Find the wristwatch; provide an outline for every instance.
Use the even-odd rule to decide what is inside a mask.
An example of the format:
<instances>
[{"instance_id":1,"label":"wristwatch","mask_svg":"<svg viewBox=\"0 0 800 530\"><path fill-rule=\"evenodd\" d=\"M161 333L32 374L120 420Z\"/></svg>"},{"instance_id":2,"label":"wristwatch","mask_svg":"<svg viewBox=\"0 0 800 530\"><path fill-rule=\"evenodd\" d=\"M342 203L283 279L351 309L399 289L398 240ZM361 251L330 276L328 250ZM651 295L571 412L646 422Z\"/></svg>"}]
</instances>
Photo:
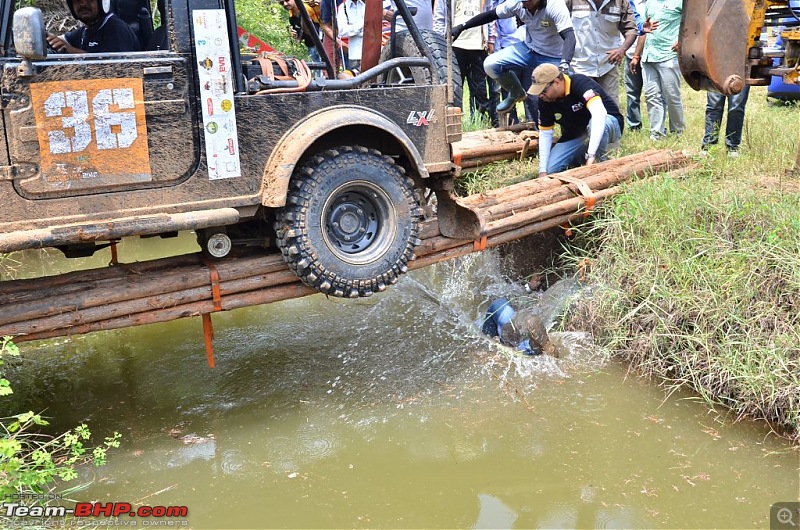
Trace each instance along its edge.
<instances>
[{"instance_id":1,"label":"wristwatch","mask_svg":"<svg viewBox=\"0 0 800 530\"><path fill-rule=\"evenodd\" d=\"M596 158L596 156L595 154L591 154L587 152L585 155L585 159L587 160L591 158L594 159Z\"/></svg>"}]
</instances>

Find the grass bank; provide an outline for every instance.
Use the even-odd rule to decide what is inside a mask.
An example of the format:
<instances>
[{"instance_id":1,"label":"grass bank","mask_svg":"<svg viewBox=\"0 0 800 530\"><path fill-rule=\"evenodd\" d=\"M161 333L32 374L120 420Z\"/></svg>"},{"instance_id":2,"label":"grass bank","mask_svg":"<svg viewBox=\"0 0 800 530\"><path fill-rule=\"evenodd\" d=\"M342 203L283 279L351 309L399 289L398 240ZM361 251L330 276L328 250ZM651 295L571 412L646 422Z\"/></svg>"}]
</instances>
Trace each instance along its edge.
<instances>
[{"instance_id":1,"label":"grass bank","mask_svg":"<svg viewBox=\"0 0 800 530\"><path fill-rule=\"evenodd\" d=\"M751 90L740 157L729 159L723 146L717 146L685 179L662 177L627 185L625 193L605 203L596 216L577 230L577 236L566 244L562 260L569 265L589 258L593 296L582 301L567 324L570 328L590 330L611 355L624 359L638 372L660 382L669 389L690 387L721 414L767 420L783 435L800 441L800 208L800 175L788 173L797 154L800 108L768 106L764 87ZM698 150L703 132L705 95L686 88L683 95L688 127L684 135L652 143L646 130L626 133L620 154L631 154L655 147ZM535 172L536 160L486 169L469 177L461 186L470 193L528 178Z\"/></svg>"}]
</instances>

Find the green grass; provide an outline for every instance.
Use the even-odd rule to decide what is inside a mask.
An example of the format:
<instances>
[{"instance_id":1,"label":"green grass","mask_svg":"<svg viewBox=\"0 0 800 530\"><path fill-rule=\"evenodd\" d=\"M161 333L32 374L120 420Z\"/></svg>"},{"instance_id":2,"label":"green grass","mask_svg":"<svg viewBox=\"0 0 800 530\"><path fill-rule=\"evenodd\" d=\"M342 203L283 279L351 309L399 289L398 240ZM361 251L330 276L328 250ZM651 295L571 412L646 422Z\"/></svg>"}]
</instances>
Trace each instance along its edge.
<instances>
[{"instance_id":1,"label":"green grass","mask_svg":"<svg viewBox=\"0 0 800 530\"><path fill-rule=\"evenodd\" d=\"M740 158L728 159L723 145L718 146L684 179L662 177L625 185L625 193L603 204L595 217L579 229L561 258L574 266L588 258L591 264L589 279L594 286L592 297L582 301L567 326L591 331L612 355L628 360L639 372L662 382L670 389L689 387L722 413L767 420L783 435L800 441L800 199L798 174L786 171L793 166L798 146L798 112L795 108L767 106L765 88L753 88L748 105ZM646 129L624 135L620 154L631 154L652 148L699 149L703 131L705 95L685 90L686 132L654 144Z\"/></svg>"}]
</instances>

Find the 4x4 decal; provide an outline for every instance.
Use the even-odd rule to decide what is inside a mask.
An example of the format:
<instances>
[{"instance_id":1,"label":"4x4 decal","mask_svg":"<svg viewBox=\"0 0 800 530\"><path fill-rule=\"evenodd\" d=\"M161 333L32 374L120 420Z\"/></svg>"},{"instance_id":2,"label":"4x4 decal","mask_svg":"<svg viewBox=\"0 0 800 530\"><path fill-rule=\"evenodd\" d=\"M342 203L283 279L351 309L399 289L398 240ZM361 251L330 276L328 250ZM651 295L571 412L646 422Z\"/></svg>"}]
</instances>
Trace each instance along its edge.
<instances>
[{"instance_id":1,"label":"4x4 decal","mask_svg":"<svg viewBox=\"0 0 800 530\"><path fill-rule=\"evenodd\" d=\"M435 110L431 109L430 111L411 111L407 118L406 123L411 124L417 127L428 126L431 122L435 121Z\"/></svg>"},{"instance_id":2,"label":"4x4 decal","mask_svg":"<svg viewBox=\"0 0 800 530\"><path fill-rule=\"evenodd\" d=\"M141 78L123 78L103 80L76 80L30 84L41 154L41 173L47 181L60 181L114 175L149 180L151 176Z\"/></svg>"}]
</instances>

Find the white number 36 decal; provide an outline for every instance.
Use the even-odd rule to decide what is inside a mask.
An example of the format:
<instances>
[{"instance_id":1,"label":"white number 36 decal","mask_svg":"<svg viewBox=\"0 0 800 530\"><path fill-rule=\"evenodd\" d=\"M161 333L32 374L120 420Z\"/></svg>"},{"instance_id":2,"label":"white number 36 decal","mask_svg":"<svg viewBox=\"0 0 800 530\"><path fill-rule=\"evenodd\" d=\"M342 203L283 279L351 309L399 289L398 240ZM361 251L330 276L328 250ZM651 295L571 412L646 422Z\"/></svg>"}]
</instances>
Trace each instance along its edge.
<instances>
[{"instance_id":1,"label":"white number 36 decal","mask_svg":"<svg viewBox=\"0 0 800 530\"><path fill-rule=\"evenodd\" d=\"M111 110L112 105L120 109L135 109L134 91L129 88L100 89L92 99L90 112L87 93L85 90L54 92L44 102L45 116L51 118L61 116L63 130L48 131L50 153L56 154L80 152L86 149L92 141L92 128L88 120L93 119L98 150L129 148L137 137L136 112L116 112ZM69 137L65 131L71 129L72 133Z\"/></svg>"}]
</instances>

